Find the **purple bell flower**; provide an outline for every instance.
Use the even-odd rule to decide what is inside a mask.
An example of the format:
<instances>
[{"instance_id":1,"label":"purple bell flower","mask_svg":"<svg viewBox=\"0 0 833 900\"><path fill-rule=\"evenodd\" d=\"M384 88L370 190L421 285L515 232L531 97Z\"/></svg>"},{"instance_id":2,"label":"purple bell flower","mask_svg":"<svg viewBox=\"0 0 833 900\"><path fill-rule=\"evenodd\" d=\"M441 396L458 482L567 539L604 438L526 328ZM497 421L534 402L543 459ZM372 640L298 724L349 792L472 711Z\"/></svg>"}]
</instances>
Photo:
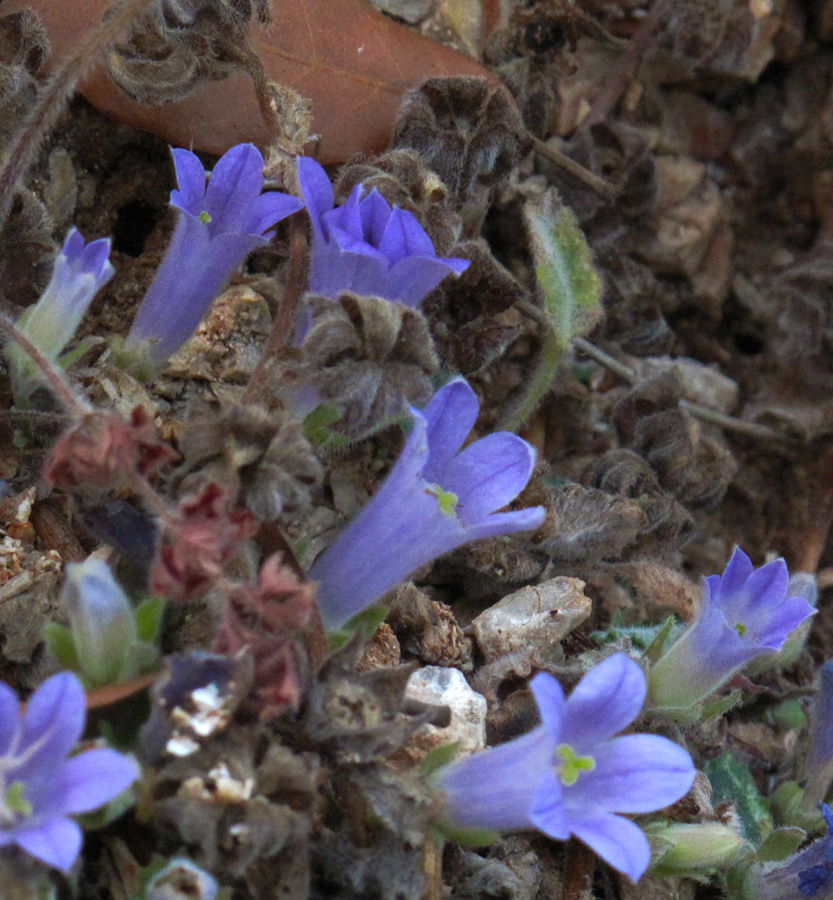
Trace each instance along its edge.
<instances>
[{"instance_id":1,"label":"purple bell flower","mask_svg":"<svg viewBox=\"0 0 833 900\"><path fill-rule=\"evenodd\" d=\"M438 784L445 795L447 820L457 826L498 830L536 829L559 841L575 835L610 865L636 882L650 863L650 846L640 827L616 813L644 813L661 809L685 796L694 781L695 769L687 750L663 737L647 734L616 735L636 718L646 698L646 680L639 665L620 652L590 669L566 700L558 680L541 672L530 683L543 724L522 737L455 762L438 773Z\"/></svg>"},{"instance_id":2,"label":"purple bell flower","mask_svg":"<svg viewBox=\"0 0 833 900\"><path fill-rule=\"evenodd\" d=\"M54 362L73 336L96 294L112 277L115 271L109 259L111 241L108 237L86 243L82 234L74 227L69 231L63 246L56 259L50 282L38 301L24 312L17 324L47 359ZM10 350L12 365L14 395L18 405L26 405L33 391L41 382L39 371L26 354L14 347Z\"/></svg>"},{"instance_id":3,"label":"purple bell flower","mask_svg":"<svg viewBox=\"0 0 833 900\"><path fill-rule=\"evenodd\" d=\"M478 416L479 406L475 393L464 379L458 377L439 390L423 412L413 409L414 426L396 463L378 492L313 565L308 576L318 583L317 598L325 628L336 629L408 577L414 570L449 551L474 540L539 527L546 515L542 506L507 512L494 512L512 501L528 483L535 459L535 450L518 436L504 432L489 435L460 450Z\"/></svg>"},{"instance_id":4,"label":"purple bell flower","mask_svg":"<svg viewBox=\"0 0 833 900\"><path fill-rule=\"evenodd\" d=\"M362 198L363 185L356 185L345 204L335 209L333 189L327 174L319 163L309 157L298 157L297 162L298 180L312 223L312 242L309 283L310 292L336 299L344 291L380 297L414 307L450 273L461 274L470 264L468 259L438 257L431 240L413 214L397 207L392 208L375 188Z\"/></svg>"},{"instance_id":5,"label":"purple bell flower","mask_svg":"<svg viewBox=\"0 0 833 900\"><path fill-rule=\"evenodd\" d=\"M67 758L83 734L86 715L84 691L78 678L70 673L60 673L45 681L32 696L22 712L15 692L0 682L0 846L14 844L50 866L67 873L78 857L82 842L82 828L68 816L93 810L110 801L127 788L141 773L133 760L109 749L92 749Z\"/></svg>"},{"instance_id":6,"label":"purple bell flower","mask_svg":"<svg viewBox=\"0 0 833 900\"><path fill-rule=\"evenodd\" d=\"M810 728L808 738L809 745L805 762L806 783L802 800L802 804L805 809L812 810L825 798L833 781L833 660L828 660L821 667L819 674L819 686L810 711Z\"/></svg>"},{"instance_id":7,"label":"purple bell flower","mask_svg":"<svg viewBox=\"0 0 833 900\"><path fill-rule=\"evenodd\" d=\"M156 368L181 347L193 333L235 270L253 249L268 242L271 233L264 234L269 227L302 207L300 199L278 192L261 193L264 181L262 174L263 158L254 144L242 144L231 148L217 163L206 188L204 167L196 155L184 149L172 149L179 189L171 191L171 204L178 209L178 220L168 251L140 307L127 339L126 351L134 355L145 350L147 363Z\"/></svg>"},{"instance_id":8,"label":"purple bell flower","mask_svg":"<svg viewBox=\"0 0 833 900\"><path fill-rule=\"evenodd\" d=\"M755 569L744 551L736 548L723 574L706 577L704 600L696 618L651 670L649 676L651 700L657 707L687 709L710 694L753 659L779 651L792 631L815 612L804 597L788 596L789 573L782 558Z\"/></svg>"}]
</instances>

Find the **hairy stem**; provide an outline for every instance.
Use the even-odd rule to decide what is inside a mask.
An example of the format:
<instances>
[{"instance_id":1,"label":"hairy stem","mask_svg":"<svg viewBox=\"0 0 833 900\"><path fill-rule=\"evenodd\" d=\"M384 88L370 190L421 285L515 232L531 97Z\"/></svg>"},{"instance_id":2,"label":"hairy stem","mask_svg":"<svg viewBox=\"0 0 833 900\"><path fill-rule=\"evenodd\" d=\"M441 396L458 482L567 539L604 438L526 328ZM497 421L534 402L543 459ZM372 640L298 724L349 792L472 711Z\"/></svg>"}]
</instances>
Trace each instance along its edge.
<instances>
[{"instance_id":1,"label":"hairy stem","mask_svg":"<svg viewBox=\"0 0 833 900\"><path fill-rule=\"evenodd\" d=\"M60 370L49 361L26 335L22 333L12 321L4 315L0 315L0 331L5 331L13 343L17 345L30 357L49 387L72 415L78 418L92 411L92 407L74 393Z\"/></svg>"},{"instance_id":2,"label":"hairy stem","mask_svg":"<svg viewBox=\"0 0 833 900\"><path fill-rule=\"evenodd\" d=\"M540 356L531 379L520 402L506 418L499 424L499 429L515 432L528 421L543 398L550 386L564 355L565 349L562 340L550 326L545 332Z\"/></svg>"},{"instance_id":3,"label":"hairy stem","mask_svg":"<svg viewBox=\"0 0 833 900\"><path fill-rule=\"evenodd\" d=\"M8 156L0 169L0 227L4 224L11 209L17 184L32 164L42 141L55 124L78 83L98 58L141 11L155 0L119 0L108 12L86 42L60 64L39 93L36 103L24 126L17 135Z\"/></svg>"},{"instance_id":4,"label":"hairy stem","mask_svg":"<svg viewBox=\"0 0 833 900\"><path fill-rule=\"evenodd\" d=\"M243 395L243 402L253 402L265 387L272 362L288 344L292 337L298 303L306 287L306 231L304 219L294 214L289 221L290 230L288 272L287 281L282 302L274 318L273 325L266 345Z\"/></svg>"}]
</instances>

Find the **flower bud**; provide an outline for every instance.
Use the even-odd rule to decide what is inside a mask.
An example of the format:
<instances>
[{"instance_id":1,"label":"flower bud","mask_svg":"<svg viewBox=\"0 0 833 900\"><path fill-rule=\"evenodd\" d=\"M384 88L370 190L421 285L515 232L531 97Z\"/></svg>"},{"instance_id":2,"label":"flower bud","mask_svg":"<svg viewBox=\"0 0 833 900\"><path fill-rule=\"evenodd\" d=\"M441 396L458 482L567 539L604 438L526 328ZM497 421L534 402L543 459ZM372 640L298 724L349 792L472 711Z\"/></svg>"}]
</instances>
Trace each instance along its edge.
<instances>
[{"instance_id":1,"label":"flower bud","mask_svg":"<svg viewBox=\"0 0 833 900\"><path fill-rule=\"evenodd\" d=\"M136 622L130 602L114 578L109 568L102 560L90 558L82 563L69 563L66 568L66 578L60 597L70 619L70 627L82 673L89 686L99 686L124 680L134 673L126 671L131 649L138 641Z\"/></svg>"},{"instance_id":2,"label":"flower bud","mask_svg":"<svg viewBox=\"0 0 833 900\"><path fill-rule=\"evenodd\" d=\"M747 842L735 829L718 822L699 824L670 824L651 829L650 833L665 850L652 867L655 873L665 875L688 875L696 873L704 873L733 862Z\"/></svg>"}]
</instances>

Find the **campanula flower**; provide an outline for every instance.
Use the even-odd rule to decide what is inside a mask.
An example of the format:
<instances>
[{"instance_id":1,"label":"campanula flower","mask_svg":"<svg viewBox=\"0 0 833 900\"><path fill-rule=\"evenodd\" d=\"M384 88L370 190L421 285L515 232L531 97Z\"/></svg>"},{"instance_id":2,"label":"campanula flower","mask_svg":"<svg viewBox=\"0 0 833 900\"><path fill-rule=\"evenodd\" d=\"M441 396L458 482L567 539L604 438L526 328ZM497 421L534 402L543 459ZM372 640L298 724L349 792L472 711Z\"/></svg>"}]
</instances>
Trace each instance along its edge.
<instances>
[{"instance_id":1,"label":"campanula flower","mask_svg":"<svg viewBox=\"0 0 833 900\"><path fill-rule=\"evenodd\" d=\"M542 506L507 512L494 512L512 501L527 484L536 458L534 449L516 435L504 432L489 435L460 450L478 416L479 406L475 393L464 379L457 378L438 390L424 412L411 408L414 426L395 465L378 492L313 565L308 576L318 583L317 596L320 611L326 628L338 628L424 564L449 551L474 540L539 527L546 514Z\"/></svg>"},{"instance_id":2,"label":"campanula flower","mask_svg":"<svg viewBox=\"0 0 833 900\"><path fill-rule=\"evenodd\" d=\"M375 188L363 197L364 186L356 185L345 204L335 209L333 189L327 174L318 162L308 157L299 157L297 161L299 185L312 222L312 240L309 283L310 292L336 299L344 291L380 297L414 307L450 273L460 274L469 266L469 259L438 257L431 240L412 213L389 205Z\"/></svg>"},{"instance_id":3,"label":"campanula flower","mask_svg":"<svg viewBox=\"0 0 833 900\"><path fill-rule=\"evenodd\" d=\"M758 865L749 871L744 880L742 894L745 900L829 900L833 895L833 814L827 804L820 805L829 832L786 861L771 865Z\"/></svg>"},{"instance_id":4,"label":"campanula flower","mask_svg":"<svg viewBox=\"0 0 833 900\"><path fill-rule=\"evenodd\" d=\"M703 603L695 619L649 673L651 701L657 706L664 708L689 708L715 690L745 665L757 657L778 652L791 632L815 611L804 597L788 596L789 573L782 558L755 569L744 551L736 548L723 574L708 577L705 582Z\"/></svg>"},{"instance_id":5,"label":"campanula flower","mask_svg":"<svg viewBox=\"0 0 833 900\"><path fill-rule=\"evenodd\" d=\"M805 762L806 785L802 802L805 809L815 810L818 803L824 799L833 780L833 660L828 660L820 668L819 687L811 708L808 752Z\"/></svg>"},{"instance_id":6,"label":"campanula flower","mask_svg":"<svg viewBox=\"0 0 833 900\"><path fill-rule=\"evenodd\" d=\"M156 368L181 347L193 333L235 270L253 249L268 242L270 234L265 232L269 227L302 207L300 199L278 192L261 193L264 181L262 174L263 158L254 144L242 144L231 148L216 164L206 189L204 167L195 154L183 149L172 150L179 189L171 191L171 204L178 210L178 221L167 253L140 307L127 339L126 353L146 357L146 362Z\"/></svg>"},{"instance_id":7,"label":"campanula flower","mask_svg":"<svg viewBox=\"0 0 833 900\"><path fill-rule=\"evenodd\" d=\"M73 336L97 292L112 278L115 270L109 261L110 239L99 239L86 243L81 233L73 227L69 232L63 246L56 259L50 282L38 301L24 312L17 324L47 359L54 362ZM11 352L14 396L18 405L26 405L34 389L41 383L37 369L28 356L14 347Z\"/></svg>"},{"instance_id":8,"label":"campanula flower","mask_svg":"<svg viewBox=\"0 0 833 900\"><path fill-rule=\"evenodd\" d=\"M457 826L501 830L536 829L560 841L575 835L611 866L636 881L651 861L648 840L637 825L616 813L643 813L662 809L688 793L696 772L687 750L663 737L647 734L616 735L637 717L646 697L646 681L639 664L618 652L590 670L566 699L558 681L546 673L537 674L530 684L543 724L522 737L455 762L438 773L438 784L445 796L447 820Z\"/></svg>"},{"instance_id":9,"label":"campanula flower","mask_svg":"<svg viewBox=\"0 0 833 900\"><path fill-rule=\"evenodd\" d=\"M23 712L14 691L0 682L0 846L15 844L48 865L67 873L81 850L82 830L69 816L93 810L110 801L127 788L140 774L134 761L110 749L92 749L67 758L83 733L86 715L84 690L76 675L62 672L45 681L32 696Z\"/></svg>"}]
</instances>

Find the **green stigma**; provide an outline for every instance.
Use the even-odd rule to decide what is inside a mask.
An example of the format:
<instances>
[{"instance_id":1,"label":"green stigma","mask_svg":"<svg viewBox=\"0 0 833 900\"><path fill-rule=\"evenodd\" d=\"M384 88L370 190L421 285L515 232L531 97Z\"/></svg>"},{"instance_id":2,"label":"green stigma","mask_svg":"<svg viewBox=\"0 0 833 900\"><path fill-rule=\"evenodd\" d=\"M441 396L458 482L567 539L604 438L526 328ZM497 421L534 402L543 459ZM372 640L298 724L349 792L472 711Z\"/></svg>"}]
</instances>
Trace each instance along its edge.
<instances>
[{"instance_id":1,"label":"green stigma","mask_svg":"<svg viewBox=\"0 0 833 900\"><path fill-rule=\"evenodd\" d=\"M28 816L32 814L32 806L24 799L24 790L25 786L22 781L17 781L8 786L5 799L7 808L13 812L20 813L21 815Z\"/></svg>"},{"instance_id":2,"label":"green stigma","mask_svg":"<svg viewBox=\"0 0 833 900\"><path fill-rule=\"evenodd\" d=\"M744 636L747 631L747 627L741 623L735 623L734 628L740 636Z\"/></svg>"},{"instance_id":3,"label":"green stigma","mask_svg":"<svg viewBox=\"0 0 833 900\"><path fill-rule=\"evenodd\" d=\"M199 219L202 223L207 224L211 222L212 218L210 214L206 211L202 211L199 215Z\"/></svg>"},{"instance_id":4,"label":"green stigma","mask_svg":"<svg viewBox=\"0 0 833 900\"><path fill-rule=\"evenodd\" d=\"M562 762L557 767L556 772L562 783L566 786L573 786L577 781L581 771L593 771L595 767L595 760L590 756L578 756L571 745L561 744L556 747L556 756L560 758Z\"/></svg>"},{"instance_id":5,"label":"green stigma","mask_svg":"<svg viewBox=\"0 0 833 900\"><path fill-rule=\"evenodd\" d=\"M436 497L441 512L451 517L456 517L456 507L459 501L458 495L452 492L443 490L440 486L434 484L430 486L429 493Z\"/></svg>"}]
</instances>

